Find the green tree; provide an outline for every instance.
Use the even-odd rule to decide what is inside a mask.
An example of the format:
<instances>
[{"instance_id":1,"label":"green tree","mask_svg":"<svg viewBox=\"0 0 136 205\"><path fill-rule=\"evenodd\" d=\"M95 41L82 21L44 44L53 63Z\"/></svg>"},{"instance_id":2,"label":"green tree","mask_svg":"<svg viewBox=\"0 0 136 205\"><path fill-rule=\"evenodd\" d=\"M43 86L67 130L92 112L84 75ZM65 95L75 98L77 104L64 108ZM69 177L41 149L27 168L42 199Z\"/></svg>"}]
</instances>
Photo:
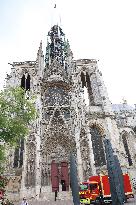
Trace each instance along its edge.
<instances>
[{"instance_id":1,"label":"green tree","mask_svg":"<svg viewBox=\"0 0 136 205\"><path fill-rule=\"evenodd\" d=\"M19 87L20 88L13 88L3 89L5 90L0 92L0 171L2 171L2 167L1 165L2 163L5 159L5 150L7 146L11 147L16 145L19 139L24 137L28 135L29 131L29 125L36 117L36 112L34 104L34 98L28 99L27 99L25 94L25 90Z\"/></svg>"}]
</instances>

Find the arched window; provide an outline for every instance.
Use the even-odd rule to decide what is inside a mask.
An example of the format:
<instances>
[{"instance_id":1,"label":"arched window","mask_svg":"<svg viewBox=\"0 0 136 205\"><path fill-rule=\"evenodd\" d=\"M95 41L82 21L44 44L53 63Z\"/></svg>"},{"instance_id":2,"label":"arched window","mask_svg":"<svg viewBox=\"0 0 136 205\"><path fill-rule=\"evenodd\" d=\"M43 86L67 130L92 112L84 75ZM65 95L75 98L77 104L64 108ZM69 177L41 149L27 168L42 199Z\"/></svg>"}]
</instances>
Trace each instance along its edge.
<instances>
[{"instance_id":1,"label":"arched window","mask_svg":"<svg viewBox=\"0 0 136 205\"><path fill-rule=\"evenodd\" d=\"M23 158L24 144L24 139L20 139L20 142L19 140L18 145L15 149L14 156L14 160L13 167L15 168L22 167L23 163Z\"/></svg>"},{"instance_id":2,"label":"arched window","mask_svg":"<svg viewBox=\"0 0 136 205\"><path fill-rule=\"evenodd\" d=\"M93 105L94 104L94 100L93 95L91 84L89 75L90 74L86 73L86 83L89 95L90 103L91 104Z\"/></svg>"},{"instance_id":3,"label":"arched window","mask_svg":"<svg viewBox=\"0 0 136 205\"><path fill-rule=\"evenodd\" d=\"M86 72L86 77L83 72L81 72L81 76L82 88L86 88L87 90L87 92L88 96L87 94L89 101L90 105L94 105L94 100L93 93L91 85L90 78L89 74Z\"/></svg>"},{"instance_id":4,"label":"arched window","mask_svg":"<svg viewBox=\"0 0 136 205\"><path fill-rule=\"evenodd\" d=\"M14 158L14 162L13 167L16 168L18 167L19 157L19 147L17 147L16 149L15 147Z\"/></svg>"},{"instance_id":5,"label":"arched window","mask_svg":"<svg viewBox=\"0 0 136 205\"><path fill-rule=\"evenodd\" d=\"M83 72L81 72L81 77L82 87L83 89L85 85L86 88L86 85L85 76Z\"/></svg>"},{"instance_id":6,"label":"arched window","mask_svg":"<svg viewBox=\"0 0 136 205\"><path fill-rule=\"evenodd\" d=\"M21 88L25 89L25 75L23 75L21 81Z\"/></svg>"},{"instance_id":7,"label":"arched window","mask_svg":"<svg viewBox=\"0 0 136 205\"><path fill-rule=\"evenodd\" d=\"M128 144L126 137L126 134L123 134L122 138L125 150L128 160L129 167L130 166L133 164L132 161L131 156L129 151Z\"/></svg>"},{"instance_id":8,"label":"arched window","mask_svg":"<svg viewBox=\"0 0 136 205\"><path fill-rule=\"evenodd\" d=\"M95 166L98 167L105 165L106 165L105 154L103 144L102 137L100 131L97 127L93 126L94 127L91 127L90 131L92 143L93 150L94 156Z\"/></svg>"},{"instance_id":9,"label":"arched window","mask_svg":"<svg viewBox=\"0 0 136 205\"><path fill-rule=\"evenodd\" d=\"M26 91L29 90L30 90L30 75L28 74L26 81Z\"/></svg>"},{"instance_id":10,"label":"arched window","mask_svg":"<svg viewBox=\"0 0 136 205\"><path fill-rule=\"evenodd\" d=\"M30 90L30 76L29 73L26 79L24 74L22 77L21 82L21 88L25 89L26 91L29 90Z\"/></svg>"}]
</instances>

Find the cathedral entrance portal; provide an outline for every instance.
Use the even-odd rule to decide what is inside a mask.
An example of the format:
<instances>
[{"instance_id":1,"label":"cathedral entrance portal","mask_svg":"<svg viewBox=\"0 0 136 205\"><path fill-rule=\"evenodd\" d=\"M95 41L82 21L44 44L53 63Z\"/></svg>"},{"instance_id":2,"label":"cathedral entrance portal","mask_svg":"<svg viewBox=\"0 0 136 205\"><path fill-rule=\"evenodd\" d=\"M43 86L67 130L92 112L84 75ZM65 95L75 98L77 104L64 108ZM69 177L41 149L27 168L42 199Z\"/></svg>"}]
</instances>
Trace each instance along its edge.
<instances>
[{"instance_id":1,"label":"cathedral entrance portal","mask_svg":"<svg viewBox=\"0 0 136 205\"><path fill-rule=\"evenodd\" d=\"M61 184L61 190L59 191L69 191L69 177L68 166L68 162L62 162L59 164L55 162L55 161L54 159L51 163L51 177L52 191L54 192L58 192L59 190L59 184Z\"/></svg>"}]
</instances>

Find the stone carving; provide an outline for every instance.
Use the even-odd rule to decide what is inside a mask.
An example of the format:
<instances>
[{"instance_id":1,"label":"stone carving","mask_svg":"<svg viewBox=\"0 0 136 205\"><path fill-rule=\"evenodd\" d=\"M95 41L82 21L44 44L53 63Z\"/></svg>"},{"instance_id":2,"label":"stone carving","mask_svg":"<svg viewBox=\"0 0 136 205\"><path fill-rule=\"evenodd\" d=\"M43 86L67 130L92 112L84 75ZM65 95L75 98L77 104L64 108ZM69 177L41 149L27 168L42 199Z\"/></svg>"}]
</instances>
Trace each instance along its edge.
<instances>
[{"instance_id":1,"label":"stone carving","mask_svg":"<svg viewBox=\"0 0 136 205\"><path fill-rule=\"evenodd\" d=\"M36 169L35 165L36 155L36 147L35 136L32 134L31 134L28 139L27 144L27 158L26 173L26 183L25 183L27 187L33 186L31 187L35 186L35 179L36 175L35 177Z\"/></svg>"}]
</instances>

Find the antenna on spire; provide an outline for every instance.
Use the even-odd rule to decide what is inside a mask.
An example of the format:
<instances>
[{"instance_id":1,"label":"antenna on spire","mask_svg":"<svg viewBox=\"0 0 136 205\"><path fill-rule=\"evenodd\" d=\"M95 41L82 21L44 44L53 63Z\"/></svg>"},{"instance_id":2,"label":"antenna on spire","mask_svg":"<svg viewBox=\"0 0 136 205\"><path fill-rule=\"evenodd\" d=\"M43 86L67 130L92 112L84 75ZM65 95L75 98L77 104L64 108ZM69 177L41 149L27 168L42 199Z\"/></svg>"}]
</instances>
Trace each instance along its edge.
<instances>
[{"instance_id":1,"label":"antenna on spire","mask_svg":"<svg viewBox=\"0 0 136 205\"><path fill-rule=\"evenodd\" d=\"M52 14L51 19L52 17L52 23L51 21L52 26L56 25L60 25L61 23L60 15L58 9L57 5L56 0L53 1L52 10Z\"/></svg>"}]
</instances>

